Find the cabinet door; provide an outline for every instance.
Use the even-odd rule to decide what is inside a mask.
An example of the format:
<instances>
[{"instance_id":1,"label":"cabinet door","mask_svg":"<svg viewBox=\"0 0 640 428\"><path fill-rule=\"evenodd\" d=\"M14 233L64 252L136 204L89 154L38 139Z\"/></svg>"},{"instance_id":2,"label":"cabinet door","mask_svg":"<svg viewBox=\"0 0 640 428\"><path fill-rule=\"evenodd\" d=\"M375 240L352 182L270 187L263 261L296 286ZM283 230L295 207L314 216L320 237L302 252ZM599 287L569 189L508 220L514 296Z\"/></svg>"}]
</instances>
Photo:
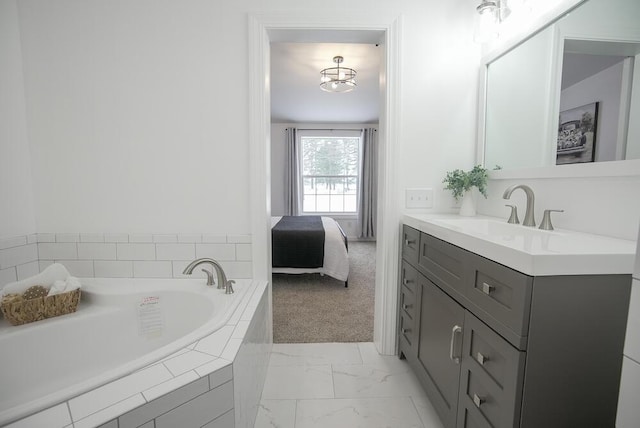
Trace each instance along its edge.
<instances>
[{"instance_id":1,"label":"cabinet door","mask_svg":"<svg viewBox=\"0 0 640 428\"><path fill-rule=\"evenodd\" d=\"M418 362L421 369L417 371L430 399L446 428L455 427L456 423L460 368L460 360L462 349L462 330L464 318L464 309L423 275L418 275L421 291L421 304L419 324Z\"/></svg>"}]
</instances>

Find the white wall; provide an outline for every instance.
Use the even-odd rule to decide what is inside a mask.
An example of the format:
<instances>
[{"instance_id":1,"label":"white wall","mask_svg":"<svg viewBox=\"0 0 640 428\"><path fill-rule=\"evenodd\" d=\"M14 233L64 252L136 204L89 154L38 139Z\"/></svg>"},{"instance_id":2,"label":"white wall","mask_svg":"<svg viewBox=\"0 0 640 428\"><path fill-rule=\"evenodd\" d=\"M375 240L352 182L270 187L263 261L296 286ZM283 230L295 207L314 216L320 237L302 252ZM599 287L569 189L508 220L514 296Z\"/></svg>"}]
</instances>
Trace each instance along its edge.
<instances>
[{"instance_id":1,"label":"white wall","mask_svg":"<svg viewBox=\"0 0 640 428\"><path fill-rule=\"evenodd\" d=\"M22 57L16 0L2 0L0 4L0 196L0 239L14 236L30 234L36 232L32 187L31 169L26 120Z\"/></svg>"},{"instance_id":2,"label":"white wall","mask_svg":"<svg viewBox=\"0 0 640 428\"><path fill-rule=\"evenodd\" d=\"M623 62L620 62L563 90L560 99L560 112L595 102L599 102L596 135L596 161L608 161L617 160L616 156L618 133L618 124L620 112L621 93Z\"/></svg>"},{"instance_id":3,"label":"white wall","mask_svg":"<svg viewBox=\"0 0 640 428\"><path fill-rule=\"evenodd\" d=\"M19 2L29 127L32 153L38 231L121 232L180 232L249 233L247 111L247 65L246 4L209 1L55 1L28 0Z\"/></svg>"},{"instance_id":4,"label":"white wall","mask_svg":"<svg viewBox=\"0 0 640 428\"><path fill-rule=\"evenodd\" d=\"M502 180L490 180L488 188L489 199L485 200L481 196L478 201L478 213L509 219L509 208L505 207L506 203L517 205L520 219L524 218L526 203L524 192L518 190L513 193L509 202L501 198L505 189L513 184L527 184L535 191L535 212L537 224L541 222L544 209L565 209L564 213L552 213L552 220L554 227L617 237L634 241L637 237L638 223L640 216L640 200L637 196L640 188L640 175L633 177L561 178Z\"/></svg>"},{"instance_id":5,"label":"white wall","mask_svg":"<svg viewBox=\"0 0 640 428\"><path fill-rule=\"evenodd\" d=\"M19 4L28 118L32 154L38 232L246 233L250 231L247 69L247 13L301 10L313 17L314 11L345 7L336 0L317 5L290 0L223 2L204 0L125 1L111 0L51 2L47 0L23 0ZM399 2L357 0L349 4L349 10L362 14L369 10L402 17L400 94L398 104L402 112L399 141L398 204L404 204L402 188L432 186L439 192L445 171L472 162L479 48L472 41L473 3L414 0Z\"/></svg>"}]
</instances>

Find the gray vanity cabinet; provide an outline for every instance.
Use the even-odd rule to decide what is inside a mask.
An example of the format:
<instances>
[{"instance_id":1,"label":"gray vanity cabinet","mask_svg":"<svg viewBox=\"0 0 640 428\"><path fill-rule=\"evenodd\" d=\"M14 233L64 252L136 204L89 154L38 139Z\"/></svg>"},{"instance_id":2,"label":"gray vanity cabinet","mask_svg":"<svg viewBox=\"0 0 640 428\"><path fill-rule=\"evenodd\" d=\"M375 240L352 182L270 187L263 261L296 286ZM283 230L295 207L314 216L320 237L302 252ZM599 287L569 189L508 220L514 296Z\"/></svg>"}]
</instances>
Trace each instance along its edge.
<instances>
[{"instance_id":1,"label":"gray vanity cabinet","mask_svg":"<svg viewBox=\"0 0 640 428\"><path fill-rule=\"evenodd\" d=\"M614 427L631 280L629 275L529 276L405 225L403 229L403 257L401 273L399 323L399 351L412 367L446 428L529 428Z\"/></svg>"}]
</instances>

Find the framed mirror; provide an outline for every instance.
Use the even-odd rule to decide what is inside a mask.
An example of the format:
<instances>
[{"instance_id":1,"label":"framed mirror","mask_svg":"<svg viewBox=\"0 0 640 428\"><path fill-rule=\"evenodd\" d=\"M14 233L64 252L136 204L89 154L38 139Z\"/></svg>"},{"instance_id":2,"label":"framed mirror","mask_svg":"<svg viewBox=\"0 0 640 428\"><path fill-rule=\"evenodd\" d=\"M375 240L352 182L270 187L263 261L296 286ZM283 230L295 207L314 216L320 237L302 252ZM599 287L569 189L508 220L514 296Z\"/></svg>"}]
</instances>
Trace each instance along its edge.
<instances>
[{"instance_id":1,"label":"framed mirror","mask_svg":"<svg viewBox=\"0 0 640 428\"><path fill-rule=\"evenodd\" d=\"M640 175L640 19L640 2L636 0L586 0L570 11L552 19L512 48L486 59L483 65L483 89L479 107L478 161L490 170L499 165L501 170L494 173L495 178L618 175Z\"/></svg>"}]
</instances>

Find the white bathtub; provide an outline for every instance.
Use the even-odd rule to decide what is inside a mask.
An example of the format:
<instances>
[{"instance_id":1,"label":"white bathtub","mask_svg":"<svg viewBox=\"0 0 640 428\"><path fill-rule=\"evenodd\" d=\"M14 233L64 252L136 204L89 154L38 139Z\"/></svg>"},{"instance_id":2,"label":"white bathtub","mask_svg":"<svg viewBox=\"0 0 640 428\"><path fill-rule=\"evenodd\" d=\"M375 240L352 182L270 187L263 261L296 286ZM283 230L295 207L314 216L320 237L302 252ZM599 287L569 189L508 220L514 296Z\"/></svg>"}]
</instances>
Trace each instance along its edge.
<instances>
[{"instance_id":1,"label":"white bathtub","mask_svg":"<svg viewBox=\"0 0 640 428\"><path fill-rule=\"evenodd\" d=\"M82 299L76 313L20 326L11 326L4 320L0 321L0 425L33 413L117 379L167 356L210 334L227 322L249 287L248 281L237 281L234 294L226 295L224 291L205 285L203 279L101 279L89 278L81 280L83 287Z\"/></svg>"}]
</instances>

